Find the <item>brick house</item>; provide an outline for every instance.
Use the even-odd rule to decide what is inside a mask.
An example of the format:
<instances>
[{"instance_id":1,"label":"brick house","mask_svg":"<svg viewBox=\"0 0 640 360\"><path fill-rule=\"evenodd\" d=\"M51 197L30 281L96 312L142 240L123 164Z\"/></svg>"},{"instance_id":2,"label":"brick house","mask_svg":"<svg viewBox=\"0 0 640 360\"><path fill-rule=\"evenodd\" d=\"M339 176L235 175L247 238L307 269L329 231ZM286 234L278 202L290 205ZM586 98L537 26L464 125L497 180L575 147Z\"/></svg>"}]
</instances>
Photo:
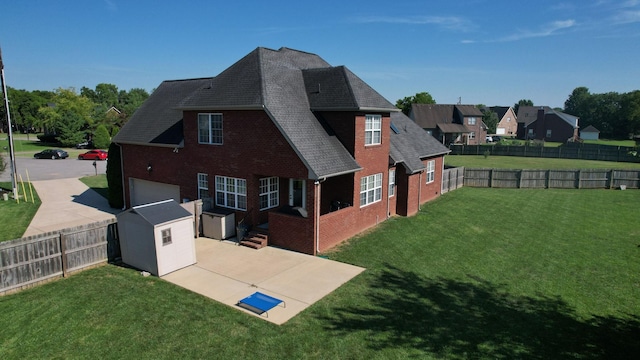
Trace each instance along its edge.
<instances>
[{"instance_id":1,"label":"brick house","mask_svg":"<svg viewBox=\"0 0 640 360\"><path fill-rule=\"evenodd\" d=\"M570 139L574 140L578 138L579 134L579 118L575 116L556 110L554 110L547 106L520 106L517 113L518 123L518 138L532 140L540 140L556 142L565 142Z\"/></svg>"},{"instance_id":2,"label":"brick house","mask_svg":"<svg viewBox=\"0 0 640 360\"><path fill-rule=\"evenodd\" d=\"M163 82L112 140L121 147L125 205L130 206L165 199L202 199L205 208L221 207L235 211L237 221L267 230L269 244L309 254L321 252L395 215L412 215L418 211L419 205L438 196L440 192L444 156L448 150L424 132L394 106L344 66L331 66L317 55L286 48L276 50L257 48L215 77Z\"/></svg>"},{"instance_id":3,"label":"brick house","mask_svg":"<svg viewBox=\"0 0 640 360\"><path fill-rule=\"evenodd\" d=\"M516 136L518 127L517 122L517 118L515 113L512 107L508 106L496 106L488 108L497 114L499 120L496 129L496 135L503 136Z\"/></svg>"},{"instance_id":4,"label":"brick house","mask_svg":"<svg viewBox=\"0 0 640 360\"><path fill-rule=\"evenodd\" d=\"M483 121L483 113L476 107L471 105L423 104L412 104L409 115L417 124L442 143L446 145L453 144L478 145L486 142L487 128Z\"/></svg>"}]
</instances>

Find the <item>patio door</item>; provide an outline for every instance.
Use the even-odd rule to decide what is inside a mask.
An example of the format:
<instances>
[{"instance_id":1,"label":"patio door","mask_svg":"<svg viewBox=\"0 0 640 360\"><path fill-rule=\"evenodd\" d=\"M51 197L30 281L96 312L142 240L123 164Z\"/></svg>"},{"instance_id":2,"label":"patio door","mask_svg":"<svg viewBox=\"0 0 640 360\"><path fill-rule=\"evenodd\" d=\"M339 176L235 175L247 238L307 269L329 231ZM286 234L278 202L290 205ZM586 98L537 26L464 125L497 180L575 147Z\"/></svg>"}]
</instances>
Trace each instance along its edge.
<instances>
[{"instance_id":1,"label":"patio door","mask_svg":"<svg viewBox=\"0 0 640 360\"><path fill-rule=\"evenodd\" d=\"M306 181L302 179L289 179L289 205L295 207L299 207L306 210Z\"/></svg>"}]
</instances>

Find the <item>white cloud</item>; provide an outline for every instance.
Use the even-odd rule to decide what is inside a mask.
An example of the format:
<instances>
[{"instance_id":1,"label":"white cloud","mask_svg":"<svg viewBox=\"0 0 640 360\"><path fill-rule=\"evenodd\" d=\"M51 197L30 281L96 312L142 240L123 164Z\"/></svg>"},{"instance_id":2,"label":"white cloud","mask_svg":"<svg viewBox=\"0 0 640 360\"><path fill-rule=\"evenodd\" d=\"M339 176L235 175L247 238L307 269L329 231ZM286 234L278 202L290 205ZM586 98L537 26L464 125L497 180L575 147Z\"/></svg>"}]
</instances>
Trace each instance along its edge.
<instances>
[{"instance_id":1,"label":"white cloud","mask_svg":"<svg viewBox=\"0 0 640 360\"><path fill-rule=\"evenodd\" d=\"M640 10L636 10L632 11L622 11L612 16L611 19L615 24L626 24L640 22Z\"/></svg>"},{"instance_id":2,"label":"white cloud","mask_svg":"<svg viewBox=\"0 0 640 360\"><path fill-rule=\"evenodd\" d=\"M543 37L551 36L557 33L558 31L574 27L576 25L576 21L572 19L566 20L556 21L546 24L537 31L528 31L530 30L522 31L493 41L500 42L505 42L516 41L524 39Z\"/></svg>"},{"instance_id":3,"label":"white cloud","mask_svg":"<svg viewBox=\"0 0 640 360\"><path fill-rule=\"evenodd\" d=\"M462 31L467 31L473 26L470 22L463 18L454 16L413 16L403 17L381 16L363 16L355 19L356 22L363 23L380 23L395 24L418 25L436 25L449 30Z\"/></svg>"}]
</instances>

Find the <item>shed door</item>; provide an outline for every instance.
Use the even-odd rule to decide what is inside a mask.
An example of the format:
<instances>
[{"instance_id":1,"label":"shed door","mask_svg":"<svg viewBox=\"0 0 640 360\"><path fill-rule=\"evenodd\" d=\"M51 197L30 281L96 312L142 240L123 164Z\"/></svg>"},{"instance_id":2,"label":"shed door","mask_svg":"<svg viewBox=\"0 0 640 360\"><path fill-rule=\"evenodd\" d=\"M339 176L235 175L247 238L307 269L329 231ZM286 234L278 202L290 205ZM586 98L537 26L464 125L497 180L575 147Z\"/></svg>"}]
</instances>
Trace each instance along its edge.
<instances>
[{"instance_id":1,"label":"shed door","mask_svg":"<svg viewBox=\"0 0 640 360\"><path fill-rule=\"evenodd\" d=\"M174 185L131 178L130 181L131 207L170 199L173 199L180 204L180 189L178 185Z\"/></svg>"}]
</instances>

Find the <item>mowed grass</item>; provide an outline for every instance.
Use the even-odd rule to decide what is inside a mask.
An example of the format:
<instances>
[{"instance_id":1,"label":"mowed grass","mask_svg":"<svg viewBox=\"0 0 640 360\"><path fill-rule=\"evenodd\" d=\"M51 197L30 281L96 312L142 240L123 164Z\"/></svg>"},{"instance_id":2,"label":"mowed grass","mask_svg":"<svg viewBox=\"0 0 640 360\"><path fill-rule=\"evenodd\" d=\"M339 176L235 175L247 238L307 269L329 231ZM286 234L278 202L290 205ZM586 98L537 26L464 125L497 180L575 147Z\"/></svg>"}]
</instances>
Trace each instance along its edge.
<instances>
[{"instance_id":1,"label":"mowed grass","mask_svg":"<svg viewBox=\"0 0 640 360\"><path fill-rule=\"evenodd\" d=\"M106 178L106 174L99 174L101 175L83 177L78 179L90 188L98 193L106 199L108 199L108 183Z\"/></svg>"},{"instance_id":2,"label":"mowed grass","mask_svg":"<svg viewBox=\"0 0 640 360\"><path fill-rule=\"evenodd\" d=\"M445 164L448 166L478 168L525 169L614 169L640 169L640 163L616 162L587 160L569 159L543 158L529 157L503 156L495 156L491 155L487 157L480 155L445 155Z\"/></svg>"},{"instance_id":3,"label":"mowed grass","mask_svg":"<svg viewBox=\"0 0 640 360\"><path fill-rule=\"evenodd\" d=\"M9 201L4 201L0 198L0 219L2 219L0 226L0 242L20 238L24 233L40 206L41 202L35 190L29 187L29 183L24 183L24 189L22 183L19 183L19 193L21 196L18 203L10 197ZM0 187L10 190L12 189L12 183L0 182ZM26 191L27 197L25 200L23 191ZM33 203L31 196L33 193Z\"/></svg>"},{"instance_id":4,"label":"mowed grass","mask_svg":"<svg viewBox=\"0 0 640 360\"><path fill-rule=\"evenodd\" d=\"M280 327L177 287L156 277L144 278L134 270L108 265L12 295L0 297L0 359L44 358L159 359L190 358L259 359L398 359L413 358L628 359L640 352L640 260L640 225L636 222L640 192L633 190L518 190L461 188L425 205L416 217L394 218L326 255L333 259L367 267L366 271Z\"/></svg>"}]
</instances>

